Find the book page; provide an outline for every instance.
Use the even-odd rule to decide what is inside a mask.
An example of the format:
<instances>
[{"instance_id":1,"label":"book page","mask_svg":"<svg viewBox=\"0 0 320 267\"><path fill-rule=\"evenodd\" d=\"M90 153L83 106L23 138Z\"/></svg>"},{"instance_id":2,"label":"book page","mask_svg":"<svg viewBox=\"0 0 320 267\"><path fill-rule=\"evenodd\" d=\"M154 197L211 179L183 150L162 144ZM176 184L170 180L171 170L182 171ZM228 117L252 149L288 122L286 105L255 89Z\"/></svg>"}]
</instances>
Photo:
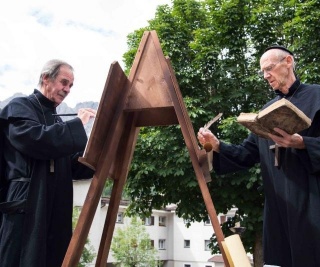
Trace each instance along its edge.
<instances>
[{"instance_id":1,"label":"book page","mask_svg":"<svg viewBox=\"0 0 320 267\"><path fill-rule=\"evenodd\" d=\"M264 138L269 138L268 133L271 133L275 135L280 135L272 129L279 128L290 134L298 133L307 128L311 126L311 120L299 109L292 103L284 98L275 102L257 114L253 113L241 113L237 119L238 123L239 123L246 127L252 132Z\"/></svg>"},{"instance_id":2,"label":"book page","mask_svg":"<svg viewBox=\"0 0 320 267\"><path fill-rule=\"evenodd\" d=\"M237 122L249 129L252 132L256 134L261 137L265 138L269 138L268 135L269 130L261 125L260 124L257 119L258 115L257 113L242 113L238 116L237 121Z\"/></svg>"}]
</instances>

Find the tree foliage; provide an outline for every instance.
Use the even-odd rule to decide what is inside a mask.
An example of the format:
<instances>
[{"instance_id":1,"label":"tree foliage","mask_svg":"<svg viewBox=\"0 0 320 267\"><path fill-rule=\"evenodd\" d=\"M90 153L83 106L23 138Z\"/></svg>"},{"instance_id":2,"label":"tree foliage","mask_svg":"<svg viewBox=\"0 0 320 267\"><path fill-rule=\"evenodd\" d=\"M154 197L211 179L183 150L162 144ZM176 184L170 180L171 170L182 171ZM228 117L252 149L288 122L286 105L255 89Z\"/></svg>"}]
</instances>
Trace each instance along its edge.
<instances>
[{"instance_id":1,"label":"tree foliage","mask_svg":"<svg viewBox=\"0 0 320 267\"><path fill-rule=\"evenodd\" d=\"M310 1L292 0L288 1L272 0L206 0L202 1L188 0L173 0L171 5L158 6L154 19L150 20L148 26L137 30L128 36L128 51L124 56L127 74L131 66L144 30L155 30L159 37L164 54L169 56L195 131L218 113L223 112L223 120L211 128L222 141L239 144L249 133L235 122L235 118L241 112L257 111L273 96L273 92L257 74L259 67L259 59L265 48L274 43L285 45L295 53L298 63L297 74L305 81L310 83L319 81L320 29L319 23L320 14L319 1ZM150 214L153 208L159 208L171 203L177 203L177 215L192 221L207 220L207 213L205 207L179 126L141 128L127 184L128 193L133 201L129 209L131 213ZM247 229L242 239L248 252L253 252L255 245L254 240L261 239L263 202L263 193L259 165L250 170L222 176L212 175L212 180L208 185L217 211L224 213L235 205L239 210L236 218ZM225 235L232 234L228 229L234 222L223 225Z\"/></svg>"},{"instance_id":2,"label":"tree foliage","mask_svg":"<svg viewBox=\"0 0 320 267\"><path fill-rule=\"evenodd\" d=\"M112 241L111 248L113 255L116 260L118 265L122 267L157 267L159 263L157 259L157 252L151 245L150 238L141 220L136 217L133 217L130 225L125 228L118 228L116 231Z\"/></svg>"}]
</instances>

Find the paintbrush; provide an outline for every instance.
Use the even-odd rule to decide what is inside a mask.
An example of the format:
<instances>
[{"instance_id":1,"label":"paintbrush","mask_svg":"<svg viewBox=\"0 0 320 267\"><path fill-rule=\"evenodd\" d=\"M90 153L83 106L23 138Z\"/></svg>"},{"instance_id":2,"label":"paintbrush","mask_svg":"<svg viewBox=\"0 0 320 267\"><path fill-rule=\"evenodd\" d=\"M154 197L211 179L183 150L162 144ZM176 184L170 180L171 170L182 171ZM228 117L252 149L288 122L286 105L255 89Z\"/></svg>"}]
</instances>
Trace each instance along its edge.
<instances>
[{"instance_id":1,"label":"paintbrush","mask_svg":"<svg viewBox=\"0 0 320 267\"><path fill-rule=\"evenodd\" d=\"M216 122L216 121L220 119L223 114L224 113L220 113L211 120L207 123L205 124L203 128L206 130L208 130L212 124ZM212 144L210 143L205 143L203 146L206 151L206 152L210 152L213 148Z\"/></svg>"},{"instance_id":2,"label":"paintbrush","mask_svg":"<svg viewBox=\"0 0 320 267\"><path fill-rule=\"evenodd\" d=\"M60 114L51 114L54 116L75 116L78 114L76 113L64 113Z\"/></svg>"}]
</instances>

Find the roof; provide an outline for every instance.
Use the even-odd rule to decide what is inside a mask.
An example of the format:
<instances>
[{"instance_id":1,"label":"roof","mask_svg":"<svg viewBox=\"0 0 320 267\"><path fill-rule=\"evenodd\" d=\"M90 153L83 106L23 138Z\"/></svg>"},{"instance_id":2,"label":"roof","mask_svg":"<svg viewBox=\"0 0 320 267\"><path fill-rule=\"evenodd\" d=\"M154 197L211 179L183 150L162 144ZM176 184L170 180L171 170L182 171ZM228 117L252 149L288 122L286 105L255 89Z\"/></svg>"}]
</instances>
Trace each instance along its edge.
<instances>
[{"instance_id":1,"label":"roof","mask_svg":"<svg viewBox=\"0 0 320 267\"><path fill-rule=\"evenodd\" d=\"M214 256L207 261L210 262L223 263L224 261L222 255L216 255Z\"/></svg>"},{"instance_id":2,"label":"roof","mask_svg":"<svg viewBox=\"0 0 320 267\"><path fill-rule=\"evenodd\" d=\"M216 255L214 256L208 260L208 262L223 263L224 263L224 261L222 255ZM252 266L253 261L250 257L248 257L251 264Z\"/></svg>"}]
</instances>

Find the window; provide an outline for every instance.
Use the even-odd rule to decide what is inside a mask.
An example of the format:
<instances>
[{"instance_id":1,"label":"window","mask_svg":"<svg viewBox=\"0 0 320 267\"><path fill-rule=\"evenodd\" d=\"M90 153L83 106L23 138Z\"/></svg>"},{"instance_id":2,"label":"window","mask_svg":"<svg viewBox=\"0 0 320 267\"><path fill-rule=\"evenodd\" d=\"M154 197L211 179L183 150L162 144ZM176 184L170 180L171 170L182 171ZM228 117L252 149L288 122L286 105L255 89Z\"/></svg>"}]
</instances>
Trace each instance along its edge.
<instances>
[{"instance_id":1,"label":"window","mask_svg":"<svg viewBox=\"0 0 320 267\"><path fill-rule=\"evenodd\" d=\"M210 240L205 240L205 251L210 251L210 250L209 243L210 245Z\"/></svg>"},{"instance_id":2,"label":"window","mask_svg":"<svg viewBox=\"0 0 320 267\"><path fill-rule=\"evenodd\" d=\"M211 225L211 220L208 218L204 223L204 225Z\"/></svg>"},{"instance_id":3,"label":"window","mask_svg":"<svg viewBox=\"0 0 320 267\"><path fill-rule=\"evenodd\" d=\"M221 224L226 222L227 218L226 215L221 215L220 218L220 222Z\"/></svg>"},{"instance_id":4,"label":"window","mask_svg":"<svg viewBox=\"0 0 320 267\"><path fill-rule=\"evenodd\" d=\"M116 223L123 223L123 212L119 212L117 215Z\"/></svg>"},{"instance_id":5,"label":"window","mask_svg":"<svg viewBox=\"0 0 320 267\"><path fill-rule=\"evenodd\" d=\"M233 217L234 216L226 216L227 221L232 221Z\"/></svg>"},{"instance_id":6,"label":"window","mask_svg":"<svg viewBox=\"0 0 320 267\"><path fill-rule=\"evenodd\" d=\"M159 226L166 226L166 217L164 216L159 216Z\"/></svg>"},{"instance_id":7,"label":"window","mask_svg":"<svg viewBox=\"0 0 320 267\"><path fill-rule=\"evenodd\" d=\"M191 267L191 264L184 264L184 267Z\"/></svg>"},{"instance_id":8,"label":"window","mask_svg":"<svg viewBox=\"0 0 320 267\"><path fill-rule=\"evenodd\" d=\"M164 250L165 248L165 239L159 239L159 250Z\"/></svg>"},{"instance_id":9,"label":"window","mask_svg":"<svg viewBox=\"0 0 320 267\"><path fill-rule=\"evenodd\" d=\"M205 267L213 267L210 265L205 265Z\"/></svg>"},{"instance_id":10,"label":"window","mask_svg":"<svg viewBox=\"0 0 320 267\"><path fill-rule=\"evenodd\" d=\"M154 225L154 216L150 216L152 217L145 218L145 225L148 226Z\"/></svg>"},{"instance_id":11,"label":"window","mask_svg":"<svg viewBox=\"0 0 320 267\"><path fill-rule=\"evenodd\" d=\"M186 248L190 248L190 240L184 240L184 247Z\"/></svg>"},{"instance_id":12,"label":"window","mask_svg":"<svg viewBox=\"0 0 320 267\"><path fill-rule=\"evenodd\" d=\"M231 221L233 217L234 216L225 215L221 215L220 218L220 222L221 224L227 222L227 221Z\"/></svg>"},{"instance_id":13,"label":"window","mask_svg":"<svg viewBox=\"0 0 320 267\"><path fill-rule=\"evenodd\" d=\"M151 247L154 248L154 240L150 240Z\"/></svg>"}]
</instances>

